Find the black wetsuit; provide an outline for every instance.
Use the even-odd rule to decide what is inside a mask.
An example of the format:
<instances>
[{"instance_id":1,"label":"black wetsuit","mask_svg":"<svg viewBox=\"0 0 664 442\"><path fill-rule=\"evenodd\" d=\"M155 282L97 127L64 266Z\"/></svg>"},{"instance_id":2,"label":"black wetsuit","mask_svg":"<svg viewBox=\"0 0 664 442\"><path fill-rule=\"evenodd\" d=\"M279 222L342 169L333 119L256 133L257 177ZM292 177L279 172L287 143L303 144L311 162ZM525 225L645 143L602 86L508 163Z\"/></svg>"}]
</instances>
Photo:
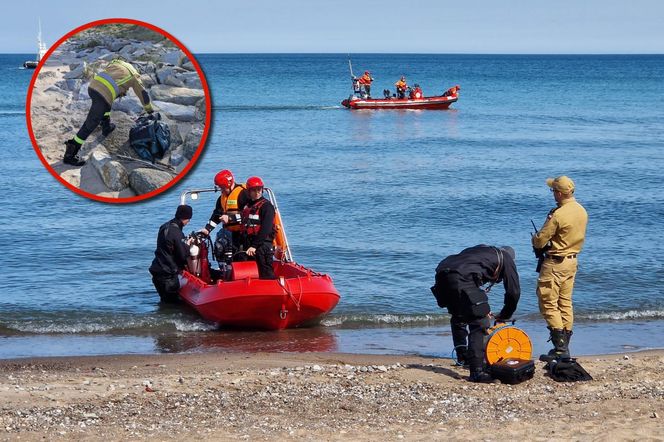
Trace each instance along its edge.
<instances>
[{"instance_id":1,"label":"black wetsuit","mask_svg":"<svg viewBox=\"0 0 664 442\"><path fill-rule=\"evenodd\" d=\"M451 316L451 326L454 345L460 355L470 366L471 371L483 369L484 332L491 325L487 315L490 311L487 294L481 285L503 281L505 291L503 308L497 316L504 320L509 319L515 311L520 295L519 277L517 272L516 265L510 255L497 247L481 245L462 250L459 254L449 256L440 262L436 270L436 285L432 288L440 305L446 306Z\"/></svg>"},{"instance_id":2,"label":"black wetsuit","mask_svg":"<svg viewBox=\"0 0 664 442\"><path fill-rule=\"evenodd\" d=\"M272 245L274 238L274 229L275 209L271 202L263 197L255 201L252 201L245 206L242 215L242 222L245 227L244 240L245 250L251 247L256 248L255 260L256 260L260 279L276 279L273 269L273 249ZM260 227L252 229L247 227L249 223L248 215L257 213ZM259 207L257 211L254 208ZM258 230L253 233L252 230Z\"/></svg>"},{"instance_id":3,"label":"black wetsuit","mask_svg":"<svg viewBox=\"0 0 664 442\"><path fill-rule=\"evenodd\" d=\"M175 218L161 225L157 238L157 247L155 251L155 256L149 269L153 277L153 283L163 302L176 302L178 298L179 285L178 274L185 266L188 254L188 248L184 241L185 237L182 231L183 225L181 221Z\"/></svg>"}]
</instances>

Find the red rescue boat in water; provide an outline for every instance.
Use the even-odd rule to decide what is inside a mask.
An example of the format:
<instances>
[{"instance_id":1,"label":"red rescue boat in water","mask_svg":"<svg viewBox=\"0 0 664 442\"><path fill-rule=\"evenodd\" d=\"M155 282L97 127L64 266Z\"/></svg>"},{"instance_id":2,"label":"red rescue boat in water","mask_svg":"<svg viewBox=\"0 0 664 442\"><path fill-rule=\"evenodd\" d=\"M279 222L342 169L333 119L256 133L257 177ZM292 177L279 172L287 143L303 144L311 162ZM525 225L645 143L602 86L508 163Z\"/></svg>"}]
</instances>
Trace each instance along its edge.
<instances>
[{"instance_id":1,"label":"red rescue boat in water","mask_svg":"<svg viewBox=\"0 0 664 442\"><path fill-rule=\"evenodd\" d=\"M388 93L389 91L385 89L384 98L380 99L368 98L366 94L358 93L353 93L349 98L342 101L341 104L347 108L354 109L448 109L452 103L458 101L460 86L454 86L446 91L443 95L435 96L425 97L419 87L411 90L406 98L398 98Z\"/></svg>"},{"instance_id":2,"label":"red rescue boat in water","mask_svg":"<svg viewBox=\"0 0 664 442\"><path fill-rule=\"evenodd\" d=\"M250 329L278 330L316 324L338 304L340 297L329 275L316 272L294 262L292 257L274 193L266 187L265 192L275 208L275 256L273 267L277 280L259 279L256 261L232 261L233 254L214 249L221 243L218 236L214 244L207 238L200 235L195 236L187 266L180 276L180 297L205 319L216 322L223 326ZM217 189L190 190L181 195L181 204L185 204L187 195L196 200L201 192L217 192ZM219 269L211 267L208 255L210 248L213 256L219 263Z\"/></svg>"}]
</instances>

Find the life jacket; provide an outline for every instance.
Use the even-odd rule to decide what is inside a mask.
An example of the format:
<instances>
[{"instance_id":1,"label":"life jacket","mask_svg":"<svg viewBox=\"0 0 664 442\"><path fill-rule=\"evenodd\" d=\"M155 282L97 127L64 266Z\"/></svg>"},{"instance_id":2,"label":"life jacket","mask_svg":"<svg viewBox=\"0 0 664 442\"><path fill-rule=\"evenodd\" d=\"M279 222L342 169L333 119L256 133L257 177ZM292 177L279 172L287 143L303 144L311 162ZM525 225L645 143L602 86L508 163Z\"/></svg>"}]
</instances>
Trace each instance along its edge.
<instances>
[{"instance_id":1,"label":"life jacket","mask_svg":"<svg viewBox=\"0 0 664 442\"><path fill-rule=\"evenodd\" d=\"M242 212L242 230L246 235L250 236L257 235L261 228L261 221L259 213L260 209L268 200L264 198L254 204L245 206Z\"/></svg>"},{"instance_id":2,"label":"life jacket","mask_svg":"<svg viewBox=\"0 0 664 442\"><path fill-rule=\"evenodd\" d=\"M411 88L410 97L412 99L416 99L423 98L423 93L421 88L420 87L416 87L412 89Z\"/></svg>"},{"instance_id":3,"label":"life jacket","mask_svg":"<svg viewBox=\"0 0 664 442\"><path fill-rule=\"evenodd\" d=\"M370 85L373 79L368 75L364 75L359 79L359 83L365 85Z\"/></svg>"},{"instance_id":4,"label":"life jacket","mask_svg":"<svg viewBox=\"0 0 664 442\"><path fill-rule=\"evenodd\" d=\"M241 220L238 215L240 214L240 208L238 205L239 196L242 191L245 190L244 184L239 184L233 189L229 195L222 194L221 199L221 205L223 210L229 217L229 222L223 226L226 230L238 232L242 230Z\"/></svg>"},{"instance_id":5,"label":"life jacket","mask_svg":"<svg viewBox=\"0 0 664 442\"><path fill-rule=\"evenodd\" d=\"M406 89L407 88L407 84L405 81L399 80L395 85L397 89L398 90L402 90L402 91Z\"/></svg>"}]
</instances>

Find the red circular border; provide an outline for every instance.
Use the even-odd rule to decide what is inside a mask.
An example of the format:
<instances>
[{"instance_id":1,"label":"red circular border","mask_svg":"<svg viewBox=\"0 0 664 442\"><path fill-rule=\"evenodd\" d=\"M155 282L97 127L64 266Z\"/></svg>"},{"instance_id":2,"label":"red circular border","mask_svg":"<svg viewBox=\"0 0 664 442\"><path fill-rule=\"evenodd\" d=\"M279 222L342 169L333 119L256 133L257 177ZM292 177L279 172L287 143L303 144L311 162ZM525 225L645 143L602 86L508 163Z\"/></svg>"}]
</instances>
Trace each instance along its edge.
<instances>
[{"instance_id":1,"label":"red circular border","mask_svg":"<svg viewBox=\"0 0 664 442\"><path fill-rule=\"evenodd\" d=\"M56 179L69 189L82 196L98 201L110 203L131 203L148 199L165 191L174 185L184 177L197 162L205 144L209 132L211 119L211 97L206 79L200 66L189 50L177 39L167 32L151 24L136 20L124 18L109 18L95 21L85 24L70 31L51 46L45 55L40 61L34 73L28 89L26 104L26 118L29 135L34 149L42 163ZM100 196L86 192L63 179L49 164L43 155L34 136L31 120L31 101L34 85L41 69L54 50L70 37L86 29L108 23L123 23L132 24L148 28L162 35L174 43L186 54L198 73L204 90L206 101L206 116L203 134L198 147L193 157L184 169L166 185L145 194L127 198L113 198Z\"/></svg>"}]
</instances>

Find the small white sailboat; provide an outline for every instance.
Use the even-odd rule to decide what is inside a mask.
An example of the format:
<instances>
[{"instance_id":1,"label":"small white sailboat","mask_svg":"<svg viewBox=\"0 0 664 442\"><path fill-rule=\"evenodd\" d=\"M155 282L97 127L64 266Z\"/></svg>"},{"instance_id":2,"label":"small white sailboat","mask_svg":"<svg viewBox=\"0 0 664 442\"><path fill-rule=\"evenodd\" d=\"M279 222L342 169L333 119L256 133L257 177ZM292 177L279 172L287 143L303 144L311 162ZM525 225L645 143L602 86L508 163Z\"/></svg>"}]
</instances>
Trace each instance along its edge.
<instances>
[{"instance_id":1,"label":"small white sailboat","mask_svg":"<svg viewBox=\"0 0 664 442\"><path fill-rule=\"evenodd\" d=\"M36 68L38 64L47 52L47 48L45 44L42 39L41 25L41 21L39 18L39 30L37 40L38 49L37 52L37 59L33 60L25 61L22 66L27 69L32 69Z\"/></svg>"}]
</instances>

